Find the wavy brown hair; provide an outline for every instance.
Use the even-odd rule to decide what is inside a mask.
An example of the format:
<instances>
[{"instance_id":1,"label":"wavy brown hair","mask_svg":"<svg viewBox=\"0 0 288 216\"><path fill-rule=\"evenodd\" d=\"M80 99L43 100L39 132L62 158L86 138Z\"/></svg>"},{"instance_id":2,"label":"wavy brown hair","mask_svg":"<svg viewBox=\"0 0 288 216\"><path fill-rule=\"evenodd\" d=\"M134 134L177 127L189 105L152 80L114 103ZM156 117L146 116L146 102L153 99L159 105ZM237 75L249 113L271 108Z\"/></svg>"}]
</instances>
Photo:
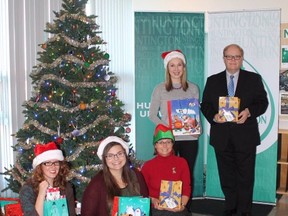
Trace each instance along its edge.
<instances>
[{"instance_id":1,"label":"wavy brown hair","mask_svg":"<svg viewBox=\"0 0 288 216\"><path fill-rule=\"evenodd\" d=\"M69 173L69 167L67 162L65 161L59 161L60 163L59 171L53 182L53 187L59 187L61 191L65 191L66 183L67 185L67 180L66 178ZM31 182L35 193L38 194L39 190L39 184L43 181L45 180L42 169L43 164L39 164L33 171Z\"/></svg>"},{"instance_id":2,"label":"wavy brown hair","mask_svg":"<svg viewBox=\"0 0 288 216\"><path fill-rule=\"evenodd\" d=\"M111 205L113 202L114 196L120 196L121 194L121 189L116 182L116 180L111 173L108 166L107 167L106 157L105 157L110 149L114 146L119 145L123 150L125 152L126 162L123 168L122 177L123 182L127 184L127 188L131 196L134 195L132 196L140 195L140 188L136 175L131 169L129 163L129 159L124 148L123 148L121 144L114 142L110 142L112 143L107 144L103 152L103 170L99 171L103 173L104 179L106 185L107 193L108 198L107 196L108 205Z\"/></svg>"}]
</instances>

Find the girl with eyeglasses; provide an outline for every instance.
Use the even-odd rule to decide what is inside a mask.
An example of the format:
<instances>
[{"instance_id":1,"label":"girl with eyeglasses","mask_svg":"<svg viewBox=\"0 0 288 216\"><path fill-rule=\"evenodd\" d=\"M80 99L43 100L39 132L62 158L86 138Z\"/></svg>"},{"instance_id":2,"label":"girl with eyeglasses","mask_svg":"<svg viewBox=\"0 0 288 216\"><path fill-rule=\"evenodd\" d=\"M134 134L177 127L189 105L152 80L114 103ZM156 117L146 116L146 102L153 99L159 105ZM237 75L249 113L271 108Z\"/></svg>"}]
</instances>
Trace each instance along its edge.
<instances>
[{"instance_id":1,"label":"girl with eyeglasses","mask_svg":"<svg viewBox=\"0 0 288 216\"><path fill-rule=\"evenodd\" d=\"M23 212L25 216L44 216L44 209L48 199L60 199L58 198L66 199L65 209L63 208L68 214L72 216L76 215L75 210L75 203L73 190L71 184L67 182L66 178L69 172L68 164L65 160L61 150L59 150L57 146L54 142L50 142L44 145L40 144L36 144L34 149L35 157L33 160L33 172L32 176L22 187L20 191L20 201ZM51 212L48 212L49 214L53 212L51 208Z\"/></svg>"},{"instance_id":2,"label":"girl with eyeglasses","mask_svg":"<svg viewBox=\"0 0 288 216\"><path fill-rule=\"evenodd\" d=\"M116 136L110 136L103 140L98 147L97 154L103 165L103 169L97 173L95 177L92 178L83 195L81 212L81 216L106 216L111 215L112 211L113 201L115 196L139 196L148 197L148 190L144 179L141 173L136 169L130 168L128 156L129 150L128 143Z\"/></svg>"},{"instance_id":3,"label":"girl with eyeglasses","mask_svg":"<svg viewBox=\"0 0 288 216\"><path fill-rule=\"evenodd\" d=\"M149 195L151 199L151 216L186 216L191 215L188 211L186 207L190 197L191 193L191 188L190 173L188 164L185 159L174 154L173 146L175 141L173 134L170 128L166 127L165 125L159 124L156 128L154 133L153 140L154 147L156 156L152 159L145 162L142 168L142 172L149 190ZM181 192L176 196L181 198L181 202L176 201L178 200L171 199L170 195L165 191L167 207L165 206L160 198L161 190L161 180L172 181L182 181L182 188Z\"/></svg>"}]
</instances>

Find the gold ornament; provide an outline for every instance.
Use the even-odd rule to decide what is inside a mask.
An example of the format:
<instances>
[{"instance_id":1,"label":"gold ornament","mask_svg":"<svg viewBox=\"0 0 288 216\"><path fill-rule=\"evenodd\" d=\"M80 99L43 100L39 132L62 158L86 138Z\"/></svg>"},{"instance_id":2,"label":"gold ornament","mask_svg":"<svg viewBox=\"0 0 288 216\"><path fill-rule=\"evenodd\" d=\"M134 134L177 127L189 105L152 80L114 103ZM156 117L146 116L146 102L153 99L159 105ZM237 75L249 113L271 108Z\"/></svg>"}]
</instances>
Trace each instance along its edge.
<instances>
[{"instance_id":1,"label":"gold ornament","mask_svg":"<svg viewBox=\"0 0 288 216\"><path fill-rule=\"evenodd\" d=\"M85 110L86 109L86 105L82 100L79 106L80 111L81 110Z\"/></svg>"}]
</instances>

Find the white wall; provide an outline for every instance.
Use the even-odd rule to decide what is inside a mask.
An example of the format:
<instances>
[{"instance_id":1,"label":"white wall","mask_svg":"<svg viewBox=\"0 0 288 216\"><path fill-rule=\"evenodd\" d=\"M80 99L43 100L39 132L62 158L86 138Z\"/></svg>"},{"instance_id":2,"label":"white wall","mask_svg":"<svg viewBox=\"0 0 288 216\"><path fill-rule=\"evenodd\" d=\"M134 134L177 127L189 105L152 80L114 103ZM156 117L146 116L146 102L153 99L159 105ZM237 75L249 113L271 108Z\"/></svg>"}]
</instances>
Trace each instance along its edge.
<instances>
[{"instance_id":1,"label":"white wall","mask_svg":"<svg viewBox=\"0 0 288 216\"><path fill-rule=\"evenodd\" d=\"M281 8L281 22L283 23L288 22L288 0L244 0L240 1L226 0L194 0L138 0L133 0L134 7L134 11L163 11L168 12L166 11L177 12L208 12L238 10L244 10L267 9L277 9Z\"/></svg>"}]
</instances>

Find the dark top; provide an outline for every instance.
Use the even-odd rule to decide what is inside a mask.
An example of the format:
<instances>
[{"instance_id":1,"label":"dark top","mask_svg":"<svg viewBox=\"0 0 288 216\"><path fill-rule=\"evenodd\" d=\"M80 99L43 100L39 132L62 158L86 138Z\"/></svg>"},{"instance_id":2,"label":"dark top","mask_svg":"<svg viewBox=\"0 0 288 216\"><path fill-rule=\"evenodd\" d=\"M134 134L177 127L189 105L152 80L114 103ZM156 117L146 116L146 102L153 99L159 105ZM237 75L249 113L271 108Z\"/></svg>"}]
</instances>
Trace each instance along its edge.
<instances>
[{"instance_id":1,"label":"dark top","mask_svg":"<svg viewBox=\"0 0 288 216\"><path fill-rule=\"evenodd\" d=\"M19 194L20 196L20 201L22 210L24 214L24 216L38 216L38 214L35 208L36 198L37 200L37 195L34 191L32 187L31 181L29 181L23 185L21 189ZM65 196L67 200L67 204L69 213L69 216L74 216L76 215L75 210L75 203L73 189L70 183L67 183L65 190L65 191L60 190L60 194Z\"/></svg>"},{"instance_id":2,"label":"dark top","mask_svg":"<svg viewBox=\"0 0 288 216\"><path fill-rule=\"evenodd\" d=\"M219 97L228 95L226 76L226 71L221 72L213 75L208 78L206 84L203 94L203 97L201 105L201 111L211 125L210 132L210 144L219 150L224 150L230 139L231 139L235 142L237 151L245 151L253 149L260 144L260 136L258 126L257 117L261 115L266 111L268 104L267 94L263 85L261 76L255 73L243 70L240 70L237 86L235 92L235 97L240 98L240 106L239 113L246 108L249 109L251 116L246 120L244 124L237 124L232 122L222 123L217 123L213 121L214 115L218 113L219 105Z\"/></svg>"},{"instance_id":3,"label":"dark top","mask_svg":"<svg viewBox=\"0 0 288 216\"><path fill-rule=\"evenodd\" d=\"M95 177L93 177L86 189L83 195L82 201L81 212L81 216L106 216L110 215L109 209L107 205L107 193L105 184L104 179L103 172L99 172ZM148 190L143 176L139 171L135 169L136 170L132 170L136 175L140 188L140 194L138 194L144 197L148 197ZM126 197L129 194L125 194Z\"/></svg>"}]
</instances>

